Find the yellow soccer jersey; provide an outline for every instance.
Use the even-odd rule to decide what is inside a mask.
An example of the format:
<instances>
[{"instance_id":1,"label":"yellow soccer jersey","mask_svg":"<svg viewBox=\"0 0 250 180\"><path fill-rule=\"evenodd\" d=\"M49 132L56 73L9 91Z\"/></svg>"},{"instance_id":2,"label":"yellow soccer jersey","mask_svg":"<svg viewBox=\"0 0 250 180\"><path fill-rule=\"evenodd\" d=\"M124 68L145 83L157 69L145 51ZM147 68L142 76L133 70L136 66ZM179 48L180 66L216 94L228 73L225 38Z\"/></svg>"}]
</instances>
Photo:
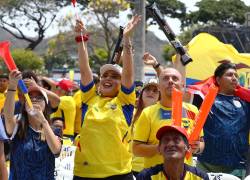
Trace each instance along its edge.
<instances>
[{"instance_id":1,"label":"yellow soccer jersey","mask_svg":"<svg viewBox=\"0 0 250 180\"><path fill-rule=\"evenodd\" d=\"M6 97L6 95L7 91L4 93L0 93L0 112L1 112L4 106L5 101ZM16 91L15 96L15 101L18 101L18 96Z\"/></svg>"},{"instance_id":2,"label":"yellow soccer jersey","mask_svg":"<svg viewBox=\"0 0 250 180\"><path fill-rule=\"evenodd\" d=\"M163 167L162 163L151 168L146 169L139 173L136 179L139 180L170 180L167 176L163 171ZM209 179L208 175L204 172L198 169L199 168L192 167L186 164L184 164L184 177L181 177L181 180L209 180Z\"/></svg>"},{"instance_id":3,"label":"yellow soccer jersey","mask_svg":"<svg viewBox=\"0 0 250 180\"><path fill-rule=\"evenodd\" d=\"M81 108L82 104L81 95L81 90L80 90L76 92L73 97L74 100L76 105L76 112L75 119L74 132L78 134L80 133L81 127L81 118L82 112Z\"/></svg>"},{"instance_id":4,"label":"yellow soccer jersey","mask_svg":"<svg viewBox=\"0 0 250 180\"><path fill-rule=\"evenodd\" d=\"M0 113L4 105L5 99L6 98L4 93L0 93Z\"/></svg>"},{"instance_id":5,"label":"yellow soccer jersey","mask_svg":"<svg viewBox=\"0 0 250 180\"><path fill-rule=\"evenodd\" d=\"M131 172L131 163L132 157L129 148L129 141L131 137L129 129L132 119L136 97L135 96L134 86L129 89L122 87L121 88L117 96L113 98L103 97L96 94L96 89L94 83L92 82L86 86L81 85L82 95L82 113L83 121L80 136L80 140L77 146L75 157L74 175L81 177L98 178L103 178L115 175L125 174Z\"/></svg>"},{"instance_id":6,"label":"yellow soccer jersey","mask_svg":"<svg viewBox=\"0 0 250 180\"><path fill-rule=\"evenodd\" d=\"M139 172L143 170L144 168L144 157L138 157L133 154L132 154L132 170L136 172ZM133 128L131 128L131 131L132 139L133 141L133 135L135 131L135 125L137 121L135 121L134 125L133 123ZM131 152L133 153L132 150L132 141L130 142L131 148ZM133 117L134 116L136 111L135 109L134 113Z\"/></svg>"},{"instance_id":7,"label":"yellow soccer jersey","mask_svg":"<svg viewBox=\"0 0 250 180\"><path fill-rule=\"evenodd\" d=\"M64 121L64 126L63 135L67 135L72 136L74 135L74 126L75 122L76 108L75 102L73 98L74 97L68 96L63 96L61 97L60 98L60 103L58 107L57 111L52 114L51 115L51 119L62 119L60 120Z\"/></svg>"},{"instance_id":8,"label":"yellow soccer jersey","mask_svg":"<svg viewBox=\"0 0 250 180\"><path fill-rule=\"evenodd\" d=\"M159 141L157 140L156 135L157 131L163 126L166 125L170 125L172 124L171 117L171 108L167 108L163 106L159 102L156 104L148 107L143 110L142 113L137 121L135 128L135 131L133 140L153 145L158 145ZM182 125L189 133L192 129L194 124L194 120L186 118L189 117L186 113L192 114L193 112L194 116L198 113L198 109L194 106L190 104L186 103L183 103L183 107L186 111L183 115L182 121ZM145 157L144 160L144 168L147 168L163 163L163 159L161 155L158 154L152 157ZM192 165L192 157L190 157L187 163L191 165Z\"/></svg>"}]
</instances>

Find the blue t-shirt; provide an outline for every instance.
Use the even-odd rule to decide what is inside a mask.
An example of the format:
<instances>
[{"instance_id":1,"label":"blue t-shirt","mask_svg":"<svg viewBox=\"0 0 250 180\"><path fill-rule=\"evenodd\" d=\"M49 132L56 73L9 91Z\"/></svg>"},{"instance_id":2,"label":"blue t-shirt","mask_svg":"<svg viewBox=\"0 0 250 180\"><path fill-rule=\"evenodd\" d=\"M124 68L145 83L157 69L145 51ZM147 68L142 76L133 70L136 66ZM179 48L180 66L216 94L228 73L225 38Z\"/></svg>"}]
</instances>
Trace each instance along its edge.
<instances>
[{"instance_id":1,"label":"blue t-shirt","mask_svg":"<svg viewBox=\"0 0 250 180\"><path fill-rule=\"evenodd\" d=\"M10 168L10 172L9 179L12 180L53 180L54 178L55 160L55 156L50 150L46 142L40 140L40 133L36 132L30 126L27 130L27 135L22 141L16 134L11 144ZM54 133L58 136L60 136L60 132L55 128Z\"/></svg>"},{"instance_id":2,"label":"blue t-shirt","mask_svg":"<svg viewBox=\"0 0 250 180\"><path fill-rule=\"evenodd\" d=\"M199 161L209 163L214 165L218 165L223 166L234 168L244 168L246 161L246 154L248 150L248 141L250 122L250 103L248 103L235 96L229 96L218 94L212 107L210 111L203 129L204 133L205 148L202 154L198 158Z\"/></svg>"}]
</instances>

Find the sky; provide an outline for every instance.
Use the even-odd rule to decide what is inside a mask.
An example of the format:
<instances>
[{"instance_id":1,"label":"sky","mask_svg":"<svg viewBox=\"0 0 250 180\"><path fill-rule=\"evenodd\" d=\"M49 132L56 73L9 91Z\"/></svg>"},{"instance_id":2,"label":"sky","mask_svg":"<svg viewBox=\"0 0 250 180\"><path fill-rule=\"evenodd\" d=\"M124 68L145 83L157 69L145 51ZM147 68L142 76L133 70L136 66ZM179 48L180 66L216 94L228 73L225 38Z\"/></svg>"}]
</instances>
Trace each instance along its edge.
<instances>
[{"instance_id":1,"label":"sky","mask_svg":"<svg viewBox=\"0 0 250 180\"><path fill-rule=\"evenodd\" d=\"M169 25L175 33L176 34L178 35L181 31L180 30L180 26L181 24L179 20L175 18L169 18L167 17L166 19ZM148 29L149 31L153 31L157 37L163 40L167 40L167 39L164 33L159 29L158 25L151 25ZM191 11L195 11L199 9L195 6L196 1L197 2L201 0L178 0L184 3L185 3L187 8L187 12ZM57 26L55 22L48 30L45 35L47 37L53 36L54 35L58 33ZM118 21L117 22L119 26L122 25L122 26L126 25L127 19L126 19L128 12L122 12L124 13L120 13L120 17ZM65 16L65 14L73 13L74 15L75 9L72 7L66 7L68 8L64 8L60 14L59 17ZM242 0L244 1L246 5L250 6L250 0ZM79 9L78 12L79 14Z\"/></svg>"},{"instance_id":2,"label":"sky","mask_svg":"<svg viewBox=\"0 0 250 180\"><path fill-rule=\"evenodd\" d=\"M181 24L179 20L175 18L169 18L167 17L166 19L169 25L172 29L177 35L181 32L180 30L180 26ZM195 5L195 3L201 1L199 0L178 0L184 3L185 3L187 8L187 12L194 11L198 10L198 9ZM166 36L165 35L159 28L157 25L156 25L149 27L149 29L147 30L153 31L157 37L163 40L167 40ZM250 0L242 0L244 1L246 5L250 6Z\"/></svg>"}]
</instances>

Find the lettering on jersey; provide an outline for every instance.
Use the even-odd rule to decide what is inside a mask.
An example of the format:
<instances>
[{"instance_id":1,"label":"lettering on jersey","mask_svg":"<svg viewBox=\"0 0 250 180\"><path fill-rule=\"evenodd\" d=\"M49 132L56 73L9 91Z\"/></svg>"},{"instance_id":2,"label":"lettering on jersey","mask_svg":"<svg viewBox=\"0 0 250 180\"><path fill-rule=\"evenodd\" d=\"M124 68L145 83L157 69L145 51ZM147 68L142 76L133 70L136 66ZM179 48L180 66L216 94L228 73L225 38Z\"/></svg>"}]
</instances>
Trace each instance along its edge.
<instances>
[{"instance_id":1,"label":"lettering on jersey","mask_svg":"<svg viewBox=\"0 0 250 180\"><path fill-rule=\"evenodd\" d=\"M117 106L116 104L110 104L110 109L114 110L118 107Z\"/></svg>"},{"instance_id":2,"label":"lettering on jersey","mask_svg":"<svg viewBox=\"0 0 250 180\"><path fill-rule=\"evenodd\" d=\"M172 119L171 118L171 111L169 110L160 109L160 115L161 119L168 120Z\"/></svg>"},{"instance_id":3,"label":"lettering on jersey","mask_svg":"<svg viewBox=\"0 0 250 180\"><path fill-rule=\"evenodd\" d=\"M241 108L241 105L240 101L236 100L233 100L234 106L238 108Z\"/></svg>"}]
</instances>

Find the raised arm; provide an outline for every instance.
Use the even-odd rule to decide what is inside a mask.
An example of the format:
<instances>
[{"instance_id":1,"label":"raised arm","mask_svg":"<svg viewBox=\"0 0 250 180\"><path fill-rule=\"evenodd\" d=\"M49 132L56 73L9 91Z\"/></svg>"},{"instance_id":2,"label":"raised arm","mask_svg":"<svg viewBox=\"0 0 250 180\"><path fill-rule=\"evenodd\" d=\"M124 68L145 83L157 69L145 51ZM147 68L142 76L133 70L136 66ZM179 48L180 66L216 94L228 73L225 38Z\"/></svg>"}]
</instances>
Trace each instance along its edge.
<instances>
[{"instance_id":1,"label":"raised arm","mask_svg":"<svg viewBox=\"0 0 250 180\"><path fill-rule=\"evenodd\" d=\"M181 63L181 56L178 54L176 54L176 59L173 63L174 68L178 70L181 74L183 79L184 85L186 85L186 70L185 66Z\"/></svg>"},{"instance_id":2,"label":"raised arm","mask_svg":"<svg viewBox=\"0 0 250 180\"><path fill-rule=\"evenodd\" d=\"M22 79L22 75L20 71L16 70L14 70L10 72L9 77L9 83L6 97L4 107L4 114L6 129L8 134L10 135L12 134L17 122L14 116L15 102L15 96L17 88L18 80Z\"/></svg>"},{"instance_id":3,"label":"raised arm","mask_svg":"<svg viewBox=\"0 0 250 180\"><path fill-rule=\"evenodd\" d=\"M84 38L79 38L83 40L79 42L77 42L78 44L78 51L79 61L79 65L81 76L81 82L84 86L88 85L91 81L93 81L92 71L89 64L89 61L87 49L87 41L84 41ZM80 36L86 35L86 30L84 25L82 21L81 20L77 20L76 23L75 30L77 37L82 37Z\"/></svg>"},{"instance_id":4,"label":"raised arm","mask_svg":"<svg viewBox=\"0 0 250 180\"><path fill-rule=\"evenodd\" d=\"M24 79L25 84L29 87L31 86L35 86L40 89L46 92L47 96L52 108L57 108L59 105L60 101L60 97L56 94L55 93L40 86L32 79ZM50 84L49 82L49 84L52 86L53 83Z\"/></svg>"},{"instance_id":5,"label":"raised arm","mask_svg":"<svg viewBox=\"0 0 250 180\"><path fill-rule=\"evenodd\" d=\"M132 18L128 23L124 30L123 37L123 52L122 57L123 67L121 81L123 86L127 88L131 88L134 82L134 70L133 57L133 53L131 39L132 32L133 32L136 26L141 19L141 16L137 15L136 15L132 17Z\"/></svg>"},{"instance_id":6,"label":"raised arm","mask_svg":"<svg viewBox=\"0 0 250 180\"><path fill-rule=\"evenodd\" d=\"M160 64L155 57L148 52L145 52L143 58L144 64L147 65L151 65L157 73L158 78L161 72L162 72L163 68Z\"/></svg>"},{"instance_id":7,"label":"raised arm","mask_svg":"<svg viewBox=\"0 0 250 180\"><path fill-rule=\"evenodd\" d=\"M43 129L46 141L52 153L56 155L60 153L61 147L62 145L60 140L58 136L55 135L49 123L45 117L44 116L40 106L36 104L33 104L33 108L32 112L30 111L26 111L33 120L38 122L42 128Z\"/></svg>"}]
</instances>

